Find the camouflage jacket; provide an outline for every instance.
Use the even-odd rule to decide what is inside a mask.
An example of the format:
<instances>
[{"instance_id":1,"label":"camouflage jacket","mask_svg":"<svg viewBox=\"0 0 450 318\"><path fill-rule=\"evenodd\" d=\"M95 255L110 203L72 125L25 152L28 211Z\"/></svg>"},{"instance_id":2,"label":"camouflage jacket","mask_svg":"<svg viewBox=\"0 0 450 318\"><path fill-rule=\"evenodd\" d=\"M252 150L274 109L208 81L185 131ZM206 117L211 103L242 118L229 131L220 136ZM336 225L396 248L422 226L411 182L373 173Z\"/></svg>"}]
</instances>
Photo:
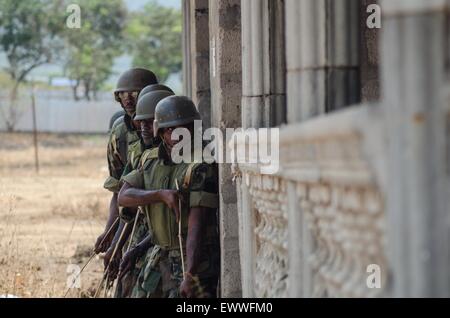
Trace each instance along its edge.
<instances>
[{"instance_id":1,"label":"camouflage jacket","mask_svg":"<svg viewBox=\"0 0 450 318\"><path fill-rule=\"evenodd\" d=\"M129 157L130 153L127 148L136 143L140 143L140 139L137 131L133 129L130 117L126 115L116 120L110 133L107 149L107 158L109 171L109 175L104 184L104 188L113 192L118 192L120 189L119 181L130 158Z\"/></svg>"},{"instance_id":2,"label":"camouflage jacket","mask_svg":"<svg viewBox=\"0 0 450 318\"><path fill-rule=\"evenodd\" d=\"M207 239L204 243L213 242L218 237L216 209L218 208L218 202L217 165L202 163L186 164L188 163L175 164L167 160L164 156L165 149L162 145L142 155L141 162L141 167L125 176L121 178L135 188L150 190L165 189L176 189L176 182L178 182L183 197L183 201L181 214L182 230L182 235L185 243L187 234L189 208L200 207L208 208L210 212L208 216L207 229ZM153 233L154 237L154 243L158 245L163 249L173 250L174 249L179 249L178 232L178 225L174 214L164 203L159 203L144 207L149 227Z\"/></svg>"},{"instance_id":3,"label":"camouflage jacket","mask_svg":"<svg viewBox=\"0 0 450 318\"><path fill-rule=\"evenodd\" d=\"M188 215L190 207L203 207L209 209L205 239L201 243L201 252L199 270L195 278L197 282L197 296L214 296L217 283L220 262L217 219L218 195L217 166L203 163L191 164L173 164L164 156L165 150L162 144L160 147L144 152L141 158L140 168L121 178L134 187L148 190L165 189L176 189L176 179L182 191L183 200L181 221L182 227L183 254L186 254L185 244L187 240L188 220ZM159 203L144 207L149 228L151 232L155 246L148 250L144 263L133 291L133 297L179 297L178 289L183 279L183 270L181 264L181 255L178 237L178 227L173 211L169 210L165 204Z\"/></svg>"}]
</instances>

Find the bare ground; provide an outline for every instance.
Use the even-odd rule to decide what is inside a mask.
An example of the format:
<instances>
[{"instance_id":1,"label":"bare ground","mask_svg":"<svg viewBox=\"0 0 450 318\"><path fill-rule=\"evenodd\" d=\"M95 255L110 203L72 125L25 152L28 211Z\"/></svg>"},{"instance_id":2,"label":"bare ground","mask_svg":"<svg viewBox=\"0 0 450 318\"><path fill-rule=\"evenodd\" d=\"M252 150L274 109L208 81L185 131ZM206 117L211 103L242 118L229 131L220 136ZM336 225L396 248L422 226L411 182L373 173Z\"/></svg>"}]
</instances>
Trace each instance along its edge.
<instances>
[{"instance_id":1,"label":"bare ground","mask_svg":"<svg viewBox=\"0 0 450 318\"><path fill-rule=\"evenodd\" d=\"M87 260L91 254L93 243L102 230L105 222L110 194L101 187L107 175L106 156L106 136L39 135L39 150L40 172L36 173L34 162L34 152L32 134L12 134L0 133L0 296L9 294L21 297L62 297L67 289L67 282ZM80 276L81 288L71 290L69 297L87 297L91 296L102 275L102 261L97 255Z\"/></svg>"}]
</instances>

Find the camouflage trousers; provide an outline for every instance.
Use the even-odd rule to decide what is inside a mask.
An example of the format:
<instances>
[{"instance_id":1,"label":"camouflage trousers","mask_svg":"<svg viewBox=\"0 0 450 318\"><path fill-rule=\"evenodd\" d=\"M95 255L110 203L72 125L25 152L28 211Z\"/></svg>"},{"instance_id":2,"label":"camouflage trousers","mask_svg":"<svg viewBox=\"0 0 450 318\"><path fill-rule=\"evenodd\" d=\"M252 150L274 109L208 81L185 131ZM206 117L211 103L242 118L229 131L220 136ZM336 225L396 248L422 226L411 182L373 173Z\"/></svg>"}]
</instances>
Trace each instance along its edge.
<instances>
[{"instance_id":1,"label":"camouflage trousers","mask_svg":"<svg viewBox=\"0 0 450 318\"><path fill-rule=\"evenodd\" d=\"M142 298L180 298L179 288L183 280L183 273L180 250L162 250L159 246L155 246L146 254L145 265L141 270L131 297ZM196 298L208 298L217 296L217 289L219 270L219 258L218 254L219 248L215 248L204 252L199 268L199 274L193 277L194 283L194 292Z\"/></svg>"},{"instance_id":2,"label":"camouflage trousers","mask_svg":"<svg viewBox=\"0 0 450 318\"><path fill-rule=\"evenodd\" d=\"M117 282L116 289L114 295L115 298L127 298L131 297L132 292L142 267L143 267L145 258L141 257L136 263L133 269L124 276L121 280ZM134 248L137 244L143 240L148 233L148 227L144 217L141 213L137 221L136 226L133 237L130 236L124 246L122 252L124 256L128 249Z\"/></svg>"}]
</instances>

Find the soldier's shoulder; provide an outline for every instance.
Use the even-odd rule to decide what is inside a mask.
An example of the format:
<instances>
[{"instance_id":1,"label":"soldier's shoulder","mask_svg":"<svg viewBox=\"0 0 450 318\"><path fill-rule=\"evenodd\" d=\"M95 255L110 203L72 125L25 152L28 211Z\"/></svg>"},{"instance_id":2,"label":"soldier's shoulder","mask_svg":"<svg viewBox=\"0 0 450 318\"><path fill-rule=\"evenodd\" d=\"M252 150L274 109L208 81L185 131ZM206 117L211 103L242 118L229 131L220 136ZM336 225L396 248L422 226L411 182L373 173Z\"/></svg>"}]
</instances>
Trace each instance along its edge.
<instances>
[{"instance_id":1,"label":"soldier's shoulder","mask_svg":"<svg viewBox=\"0 0 450 318\"><path fill-rule=\"evenodd\" d=\"M130 140L129 144L128 151L138 151L142 153L145 151L142 151L142 144L140 138L136 139L134 139Z\"/></svg>"},{"instance_id":2,"label":"soldier's shoulder","mask_svg":"<svg viewBox=\"0 0 450 318\"><path fill-rule=\"evenodd\" d=\"M144 167L145 163L151 160L159 158L158 157L158 147L153 148L149 149L148 149L143 152L141 156L140 165Z\"/></svg>"},{"instance_id":3,"label":"soldier's shoulder","mask_svg":"<svg viewBox=\"0 0 450 318\"><path fill-rule=\"evenodd\" d=\"M125 114L124 110L120 110L116 112L115 112L110 119L109 126L109 130L110 132L112 128L117 119L124 116Z\"/></svg>"},{"instance_id":4,"label":"soldier's shoulder","mask_svg":"<svg viewBox=\"0 0 450 318\"><path fill-rule=\"evenodd\" d=\"M146 152L149 160L150 159L154 159L158 158L159 151L158 153L159 148L157 147L153 147L155 148L147 149Z\"/></svg>"},{"instance_id":5,"label":"soldier's shoulder","mask_svg":"<svg viewBox=\"0 0 450 318\"><path fill-rule=\"evenodd\" d=\"M113 133L120 133L122 134L127 132L126 126L123 115L115 120L112 126L111 131Z\"/></svg>"},{"instance_id":6,"label":"soldier's shoulder","mask_svg":"<svg viewBox=\"0 0 450 318\"><path fill-rule=\"evenodd\" d=\"M191 190L200 189L206 189L204 188L211 189L213 193L217 187L217 180L218 172L216 164L200 163L194 165L192 169L190 180L190 186Z\"/></svg>"}]
</instances>

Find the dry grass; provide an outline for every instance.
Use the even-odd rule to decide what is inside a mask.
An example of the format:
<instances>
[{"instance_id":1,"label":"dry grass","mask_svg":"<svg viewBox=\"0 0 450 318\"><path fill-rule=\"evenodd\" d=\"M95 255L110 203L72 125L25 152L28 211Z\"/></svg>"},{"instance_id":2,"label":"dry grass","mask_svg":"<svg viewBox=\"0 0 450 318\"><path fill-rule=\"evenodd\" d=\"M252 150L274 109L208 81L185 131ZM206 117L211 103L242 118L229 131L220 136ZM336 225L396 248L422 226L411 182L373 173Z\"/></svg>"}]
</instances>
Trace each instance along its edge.
<instances>
[{"instance_id":1,"label":"dry grass","mask_svg":"<svg viewBox=\"0 0 450 318\"><path fill-rule=\"evenodd\" d=\"M70 274L66 272L69 264L75 264L81 267L88 258L97 235L102 231L106 217L110 194L101 187L107 174L106 159L106 136L73 136L39 135L39 149L40 173L36 173L34 167L34 151L32 145L32 136L28 134L9 134L1 133L0 138L0 295L11 294L23 297L61 297L66 290L66 282ZM96 257L81 276L81 289L74 289L70 295L84 297L91 294L102 275L101 260Z\"/></svg>"}]
</instances>

